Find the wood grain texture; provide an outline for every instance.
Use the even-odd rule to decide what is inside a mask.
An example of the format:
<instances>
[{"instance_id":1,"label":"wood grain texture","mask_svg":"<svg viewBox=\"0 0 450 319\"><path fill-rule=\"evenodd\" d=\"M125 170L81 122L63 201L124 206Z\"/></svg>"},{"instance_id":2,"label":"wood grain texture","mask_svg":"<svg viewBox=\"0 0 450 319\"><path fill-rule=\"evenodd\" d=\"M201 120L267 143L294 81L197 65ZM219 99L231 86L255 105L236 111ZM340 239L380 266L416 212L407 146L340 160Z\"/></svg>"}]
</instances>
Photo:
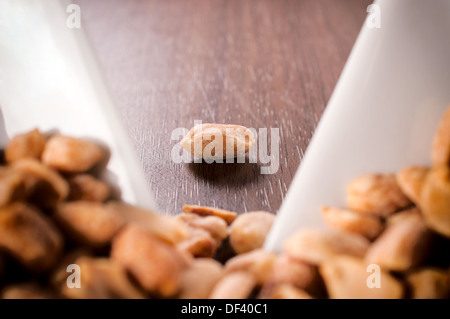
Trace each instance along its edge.
<instances>
[{"instance_id":1,"label":"wood grain texture","mask_svg":"<svg viewBox=\"0 0 450 319\"><path fill-rule=\"evenodd\" d=\"M277 211L287 191L365 18L369 0L244 1L202 1L76 0L81 8L83 25L104 70L106 78L118 103L121 115L141 160L146 177L161 210L170 213L179 213L184 203L207 205L241 212L255 210ZM171 141L171 131L179 127L191 128L195 121L238 124L256 128L280 128L280 169L273 175L260 175L260 164L174 164L170 158L171 150L176 141Z\"/></svg>"}]
</instances>

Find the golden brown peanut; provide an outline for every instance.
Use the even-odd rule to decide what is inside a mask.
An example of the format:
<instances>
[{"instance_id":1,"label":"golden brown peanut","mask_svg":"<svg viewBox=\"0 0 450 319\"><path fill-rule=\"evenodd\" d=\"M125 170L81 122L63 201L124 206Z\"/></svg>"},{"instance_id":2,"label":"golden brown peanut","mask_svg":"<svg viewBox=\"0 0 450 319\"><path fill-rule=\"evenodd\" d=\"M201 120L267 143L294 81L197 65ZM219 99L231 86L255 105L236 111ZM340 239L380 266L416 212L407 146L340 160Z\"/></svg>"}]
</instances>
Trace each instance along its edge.
<instances>
[{"instance_id":1,"label":"golden brown peanut","mask_svg":"<svg viewBox=\"0 0 450 319\"><path fill-rule=\"evenodd\" d=\"M182 271L185 266L184 259L177 250L168 244L160 240L149 231L134 225L127 225L115 238L112 246L111 257L120 264L133 276L143 289L155 295L163 297L171 297L177 294L181 286L181 275Z\"/></svg>"},{"instance_id":2,"label":"golden brown peanut","mask_svg":"<svg viewBox=\"0 0 450 319\"><path fill-rule=\"evenodd\" d=\"M188 233L188 237L184 240L177 244L177 248L181 251L188 253L195 257L213 257L216 249L216 242L212 236L206 231L202 229L196 228L190 228Z\"/></svg>"},{"instance_id":3,"label":"golden brown peanut","mask_svg":"<svg viewBox=\"0 0 450 319\"><path fill-rule=\"evenodd\" d=\"M103 151L97 144L88 141L60 135L54 135L47 142L44 150L42 154L42 160L44 164L48 166L64 172L77 173L86 172L103 159L104 155Z\"/></svg>"},{"instance_id":4,"label":"golden brown peanut","mask_svg":"<svg viewBox=\"0 0 450 319\"><path fill-rule=\"evenodd\" d=\"M396 176L397 183L402 191L413 203L418 204L422 187L425 179L429 171L429 168L421 166L411 166L403 169L398 172Z\"/></svg>"},{"instance_id":5,"label":"golden brown peanut","mask_svg":"<svg viewBox=\"0 0 450 319\"><path fill-rule=\"evenodd\" d=\"M42 164L34 159L23 159L17 161L12 164L13 169L19 171L23 176L27 194L30 200L41 206L52 206L56 203L65 200L69 192L69 188L68 184L58 173Z\"/></svg>"},{"instance_id":6,"label":"golden brown peanut","mask_svg":"<svg viewBox=\"0 0 450 319\"><path fill-rule=\"evenodd\" d=\"M384 227L379 217L373 216L365 215L353 212L349 210L324 206L322 209L322 215L324 220L329 226L338 230L350 232L359 234L371 240L376 237L383 231Z\"/></svg>"},{"instance_id":7,"label":"golden brown peanut","mask_svg":"<svg viewBox=\"0 0 450 319\"><path fill-rule=\"evenodd\" d=\"M210 207L203 206L189 205L184 205L182 209L184 213L188 214L189 213L196 214L202 216L215 216L219 217L223 219L228 223L226 224L231 224L236 218L237 217L237 213L221 209Z\"/></svg>"},{"instance_id":8,"label":"golden brown peanut","mask_svg":"<svg viewBox=\"0 0 450 319\"><path fill-rule=\"evenodd\" d=\"M181 280L181 291L177 298L184 299L207 299L216 283L221 279L223 272L222 265L213 259L205 258L197 258L190 267L183 272Z\"/></svg>"},{"instance_id":9,"label":"golden brown peanut","mask_svg":"<svg viewBox=\"0 0 450 319\"><path fill-rule=\"evenodd\" d=\"M227 237L228 232L227 223L222 219L218 217L214 216L208 216L204 217L194 214L181 214L176 217L191 227L196 228L202 229L208 232L213 237L216 242L216 245L219 246L222 241Z\"/></svg>"},{"instance_id":10,"label":"golden brown peanut","mask_svg":"<svg viewBox=\"0 0 450 319\"><path fill-rule=\"evenodd\" d=\"M305 291L298 288L293 285L284 283L285 284L279 284L273 287L270 292L265 298L266 299L312 299L312 297Z\"/></svg>"},{"instance_id":11,"label":"golden brown peanut","mask_svg":"<svg viewBox=\"0 0 450 319\"><path fill-rule=\"evenodd\" d=\"M272 286L275 284L289 284L294 286L300 289L305 289L309 287L314 281L316 276L316 271L313 266L299 261L295 260L287 255L281 253L277 258L274 264L270 275L267 281L268 286Z\"/></svg>"},{"instance_id":12,"label":"golden brown peanut","mask_svg":"<svg viewBox=\"0 0 450 319\"><path fill-rule=\"evenodd\" d=\"M36 210L21 203L14 203L0 208L0 248L11 254L22 264L33 271L44 271L50 269L55 263L60 255L63 245L63 240L61 234L47 218Z\"/></svg>"},{"instance_id":13,"label":"golden brown peanut","mask_svg":"<svg viewBox=\"0 0 450 319\"><path fill-rule=\"evenodd\" d=\"M237 271L224 276L215 286L212 291L209 298L212 299L244 299L249 297L253 290L256 286L256 281L252 274L244 271Z\"/></svg>"},{"instance_id":14,"label":"golden brown peanut","mask_svg":"<svg viewBox=\"0 0 450 319\"><path fill-rule=\"evenodd\" d=\"M93 201L100 202L104 202L110 195L110 188L108 184L102 181L97 179L90 175L86 174L81 174L72 177L68 179L70 189L69 196L69 200L73 201L78 200Z\"/></svg>"},{"instance_id":15,"label":"golden brown peanut","mask_svg":"<svg viewBox=\"0 0 450 319\"><path fill-rule=\"evenodd\" d=\"M66 298L77 299L142 299L147 297L133 285L128 278L125 270L117 263L109 259L103 258L80 257L74 263L80 267L80 277L81 288L69 288L65 281L62 285L62 293ZM69 272L66 276L70 276Z\"/></svg>"},{"instance_id":16,"label":"golden brown peanut","mask_svg":"<svg viewBox=\"0 0 450 319\"><path fill-rule=\"evenodd\" d=\"M243 270L253 274L254 277L258 285L263 285L267 280L272 271L273 266L276 259L276 255L275 254L261 249L257 249L249 252L238 255L232 258L226 262L224 269L226 273Z\"/></svg>"},{"instance_id":17,"label":"golden brown peanut","mask_svg":"<svg viewBox=\"0 0 450 319\"><path fill-rule=\"evenodd\" d=\"M23 199L25 195L25 189L23 177L21 173L8 167L0 167L0 206L5 205L13 201Z\"/></svg>"},{"instance_id":18,"label":"golden brown peanut","mask_svg":"<svg viewBox=\"0 0 450 319\"><path fill-rule=\"evenodd\" d=\"M24 158L29 158L40 159L40 158L45 146L46 140L45 136L37 129L35 129L27 133L18 135L17 135L10 140L5 150L5 158L8 163L11 163Z\"/></svg>"},{"instance_id":19,"label":"golden brown peanut","mask_svg":"<svg viewBox=\"0 0 450 319\"><path fill-rule=\"evenodd\" d=\"M287 238L284 244L284 250L286 254L295 259L315 265L319 264L332 257L338 255L348 255L363 258L365 255L369 247L370 243L366 238L360 235L332 230L300 230Z\"/></svg>"},{"instance_id":20,"label":"golden brown peanut","mask_svg":"<svg viewBox=\"0 0 450 319\"><path fill-rule=\"evenodd\" d=\"M407 270L421 262L426 256L429 246L431 238L431 234L428 230L420 215L412 214L400 221L391 224L386 229L375 241L370 247L367 253L365 261L370 264L376 264L388 270L401 271Z\"/></svg>"},{"instance_id":21,"label":"golden brown peanut","mask_svg":"<svg viewBox=\"0 0 450 319\"><path fill-rule=\"evenodd\" d=\"M431 157L432 165L436 167L438 166L445 165L447 166L450 165L450 104L442 118L436 131L433 141L432 146Z\"/></svg>"},{"instance_id":22,"label":"golden brown peanut","mask_svg":"<svg viewBox=\"0 0 450 319\"><path fill-rule=\"evenodd\" d=\"M403 193L396 181L395 175L391 174L366 174L355 179L347 186L347 204L350 210L365 214L369 214L386 217L395 212L405 208L411 205L410 201Z\"/></svg>"},{"instance_id":23,"label":"golden brown peanut","mask_svg":"<svg viewBox=\"0 0 450 319\"><path fill-rule=\"evenodd\" d=\"M418 270L411 273L407 276L406 280L410 288L411 298L414 299L445 299L449 297L450 288L449 285L449 277L447 271L439 269L427 268L423 268L425 269Z\"/></svg>"},{"instance_id":24,"label":"golden brown peanut","mask_svg":"<svg viewBox=\"0 0 450 319\"><path fill-rule=\"evenodd\" d=\"M169 216L162 215L127 204L119 202L110 202L106 204L108 209L115 212L118 216L128 224L136 224L150 232L155 236L164 241L172 245L180 242L186 238L188 234L188 227L182 222Z\"/></svg>"},{"instance_id":25,"label":"golden brown peanut","mask_svg":"<svg viewBox=\"0 0 450 319\"><path fill-rule=\"evenodd\" d=\"M337 256L320 264L319 271L323 278L330 298L335 299L398 299L403 297L403 288L400 282L386 272L379 270L379 287L369 288L369 284L376 284L376 279L374 283L371 276L376 276L376 272L368 268L368 264L358 258L347 256Z\"/></svg>"},{"instance_id":26,"label":"golden brown peanut","mask_svg":"<svg viewBox=\"0 0 450 319\"><path fill-rule=\"evenodd\" d=\"M124 224L124 221L116 214L101 203L85 201L76 201L74 202L68 202L59 204L54 212L54 217L69 234L78 242L94 247L102 247L108 245Z\"/></svg>"},{"instance_id":27,"label":"golden brown peanut","mask_svg":"<svg viewBox=\"0 0 450 319\"><path fill-rule=\"evenodd\" d=\"M421 214L420 210L418 208L414 207L391 215L386 219L386 223L387 227L388 227L398 222L401 222L410 218L413 216L420 216Z\"/></svg>"},{"instance_id":28,"label":"golden brown peanut","mask_svg":"<svg viewBox=\"0 0 450 319\"><path fill-rule=\"evenodd\" d=\"M419 206L420 207L426 223L428 227L441 234L447 237L450 237L450 168L447 166L441 166L432 169L426 178L422 189Z\"/></svg>"},{"instance_id":29,"label":"golden brown peanut","mask_svg":"<svg viewBox=\"0 0 450 319\"><path fill-rule=\"evenodd\" d=\"M255 211L239 215L230 227L230 244L237 254L248 252L255 249L261 248L276 216L272 213L261 211Z\"/></svg>"},{"instance_id":30,"label":"golden brown peanut","mask_svg":"<svg viewBox=\"0 0 450 319\"><path fill-rule=\"evenodd\" d=\"M0 295L0 299L58 299L58 295L46 287L42 287L35 283L28 283L13 284L8 286L3 289Z\"/></svg>"},{"instance_id":31,"label":"golden brown peanut","mask_svg":"<svg viewBox=\"0 0 450 319\"><path fill-rule=\"evenodd\" d=\"M182 140L179 144L187 151L198 158L213 159L222 159L243 156L254 146L254 135L252 131L245 127L237 125L204 123L206 124L195 125Z\"/></svg>"}]
</instances>

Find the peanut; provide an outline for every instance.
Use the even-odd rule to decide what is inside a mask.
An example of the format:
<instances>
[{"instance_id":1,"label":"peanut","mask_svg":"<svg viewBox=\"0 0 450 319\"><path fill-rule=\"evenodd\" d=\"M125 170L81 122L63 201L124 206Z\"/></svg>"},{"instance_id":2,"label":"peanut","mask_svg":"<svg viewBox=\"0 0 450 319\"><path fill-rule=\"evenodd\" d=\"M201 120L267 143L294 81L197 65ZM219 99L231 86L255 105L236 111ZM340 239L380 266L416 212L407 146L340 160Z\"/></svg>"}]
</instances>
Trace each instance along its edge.
<instances>
[{"instance_id":1,"label":"peanut","mask_svg":"<svg viewBox=\"0 0 450 319\"><path fill-rule=\"evenodd\" d=\"M429 171L429 168L421 166L411 166L403 169L398 172L396 176L397 183L403 192L413 203L418 204L422 187L425 179Z\"/></svg>"},{"instance_id":2,"label":"peanut","mask_svg":"<svg viewBox=\"0 0 450 319\"><path fill-rule=\"evenodd\" d=\"M109 259L103 258L80 257L74 263L80 267L81 283L81 288L69 288L65 282L62 286L62 293L65 297L75 299L105 299L109 298L116 299L122 299L126 298L137 299L142 299L147 297L133 285L128 278L125 270L117 263Z\"/></svg>"},{"instance_id":3,"label":"peanut","mask_svg":"<svg viewBox=\"0 0 450 319\"><path fill-rule=\"evenodd\" d=\"M420 215L412 214L399 221L391 224L387 228L375 241L368 250L366 257L366 261L370 264L376 264L388 270L403 271L407 270L421 262L426 257L426 253L430 244L431 234L427 228Z\"/></svg>"},{"instance_id":4,"label":"peanut","mask_svg":"<svg viewBox=\"0 0 450 319\"><path fill-rule=\"evenodd\" d=\"M148 231L135 225L128 225L117 235L113 242L111 253L111 257L121 265L133 276L143 289L152 294L157 296L168 297L173 297L178 293L181 287L181 273L185 266L183 257L179 254L175 248L160 240Z\"/></svg>"},{"instance_id":5,"label":"peanut","mask_svg":"<svg viewBox=\"0 0 450 319\"><path fill-rule=\"evenodd\" d=\"M336 255L348 255L363 258L365 255L369 247L369 241L361 235L330 230L301 230L289 237L284 244L284 250L286 254L295 259L315 265L319 264Z\"/></svg>"},{"instance_id":6,"label":"peanut","mask_svg":"<svg viewBox=\"0 0 450 319\"><path fill-rule=\"evenodd\" d=\"M219 217L223 219L228 223L226 224L230 224L236 219L237 215L237 214L233 212L221 209L210 207L191 205L184 205L182 209L184 213L189 214L189 213L196 214L202 216L215 216Z\"/></svg>"},{"instance_id":7,"label":"peanut","mask_svg":"<svg viewBox=\"0 0 450 319\"><path fill-rule=\"evenodd\" d=\"M42 164L36 160L32 159L22 159L12 163L12 168L20 172L23 176L27 195L30 201L32 201L39 206L53 206L57 203L63 201L68 196L69 190L68 184L58 173Z\"/></svg>"},{"instance_id":8,"label":"peanut","mask_svg":"<svg viewBox=\"0 0 450 319\"><path fill-rule=\"evenodd\" d=\"M192 266L185 270L182 275L181 282L181 291L178 297L181 299L204 299L208 297L217 282L221 279L223 272L222 265L215 260L204 258L198 258L193 262Z\"/></svg>"},{"instance_id":9,"label":"peanut","mask_svg":"<svg viewBox=\"0 0 450 319\"><path fill-rule=\"evenodd\" d=\"M340 230L359 234L371 240L378 236L382 232L384 227L379 217L359 214L348 210L323 206L322 209L322 214L324 221L331 227Z\"/></svg>"},{"instance_id":10,"label":"peanut","mask_svg":"<svg viewBox=\"0 0 450 319\"><path fill-rule=\"evenodd\" d=\"M59 258L63 245L63 240L61 235L57 228L48 220L48 218L36 210L21 203L14 203L0 208L0 248L4 250L10 254L26 267L33 271L45 271L51 268Z\"/></svg>"},{"instance_id":11,"label":"peanut","mask_svg":"<svg viewBox=\"0 0 450 319\"><path fill-rule=\"evenodd\" d=\"M5 205L15 200L19 200L24 198L25 194L25 189L23 177L21 173L8 167L0 167L0 206Z\"/></svg>"},{"instance_id":12,"label":"peanut","mask_svg":"<svg viewBox=\"0 0 450 319\"><path fill-rule=\"evenodd\" d=\"M256 281L254 277L250 273L243 271L236 271L224 276L215 286L209 297L211 299L244 299L249 297L256 285Z\"/></svg>"},{"instance_id":13,"label":"peanut","mask_svg":"<svg viewBox=\"0 0 450 319\"><path fill-rule=\"evenodd\" d=\"M227 261L224 269L226 273L242 270L249 272L253 275L258 285L262 286L268 279L270 274L271 274L272 268L276 259L276 254L259 249L257 249L234 257Z\"/></svg>"},{"instance_id":14,"label":"peanut","mask_svg":"<svg viewBox=\"0 0 450 319\"><path fill-rule=\"evenodd\" d=\"M26 283L14 284L4 288L0 296L0 299L58 299L59 296L55 293L47 288L48 287L43 287L35 283L31 282Z\"/></svg>"},{"instance_id":15,"label":"peanut","mask_svg":"<svg viewBox=\"0 0 450 319\"><path fill-rule=\"evenodd\" d=\"M427 226L439 233L447 237L450 237L450 168L447 166L440 166L432 169L426 178L421 193L419 205L422 211Z\"/></svg>"},{"instance_id":16,"label":"peanut","mask_svg":"<svg viewBox=\"0 0 450 319\"><path fill-rule=\"evenodd\" d=\"M230 244L237 254L248 252L255 249L261 248L275 218L275 215L271 213L262 211L257 211L255 212L248 212L237 217L237 218L230 227Z\"/></svg>"},{"instance_id":17,"label":"peanut","mask_svg":"<svg viewBox=\"0 0 450 319\"><path fill-rule=\"evenodd\" d=\"M94 201L99 202L104 202L110 195L110 188L107 183L99 180L90 175L86 174L81 174L72 177L68 179L69 187L70 187L69 200L75 201L76 200Z\"/></svg>"},{"instance_id":18,"label":"peanut","mask_svg":"<svg viewBox=\"0 0 450 319\"><path fill-rule=\"evenodd\" d=\"M87 141L70 137L58 135L54 135L48 140L42 155L42 159L43 163L50 167L66 172L75 173L80 173L88 171L90 169L96 164L101 161L104 156L102 149L94 143Z\"/></svg>"},{"instance_id":19,"label":"peanut","mask_svg":"<svg viewBox=\"0 0 450 319\"><path fill-rule=\"evenodd\" d=\"M245 155L255 144L254 135L252 131L245 127L236 125L210 124L201 124L192 128L186 136L182 140L180 144L184 149L196 157L208 159L220 159L238 157Z\"/></svg>"},{"instance_id":20,"label":"peanut","mask_svg":"<svg viewBox=\"0 0 450 319\"><path fill-rule=\"evenodd\" d=\"M307 292L296 287L290 284L279 284L272 288L272 289L269 295L266 296L265 299L312 299L312 298Z\"/></svg>"},{"instance_id":21,"label":"peanut","mask_svg":"<svg viewBox=\"0 0 450 319\"><path fill-rule=\"evenodd\" d=\"M210 216L202 217L198 215L194 214L181 214L176 217L191 227L196 228L202 229L208 232L214 239L216 243L216 246L219 246L223 240L227 237L228 231L226 222L222 219L218 217L214 216Z\"/></svg>"},{"instance_id":22,"label":"peanut","mask_svg":"<svg viewBox=\"0 0 450 319\"><path fill-rule=\"evenodd\" d=\"M8 164L24 158L29 158L40 159L40 158L45 146L46 140L45 136L37 129L35 129L27 133L18 135L17 135L10 140L5 150L5 158Z\"/></svg>"},{"instance_id":23,"label":"peanut","mask_svg":"<svg viewBox=\"0 0 450 319\"><path fill-rule=\"evenodd\" d=\"M106 208L103 204L95 202L83 201L74 201L76 202L60 203L54 213L54 217L61 225L75 240L93 247L102 247L108 245L124 224L124 221L111 211Z\"/></svg>"},{"instance_id":24,"label":"peanut","mask_svg":"<svg viewBox=\"0 0 450 319\"><path fill-rule=\"evenodd\" d=\"M347 186L347 204L350 210L364 214L376 215L382 217L386 217L395 212L410 206L411 202L403 193L396 181L395 175L391 174L366 174L355 179Z\"/></svg>"},{"instance_id":25,"label":"peanut","mask_svg":"<svg viewBox=\"0 0 450 319\"><path fill-rule=\"evenodd\" d=\"M216 249L216 243L212 236L206 231L202 229L196 228L190 228L189 230L188 237L184 240L177 244L178 249L184 252L189 253L195 257L213 257Z\"/></svg>"}]
</instances>

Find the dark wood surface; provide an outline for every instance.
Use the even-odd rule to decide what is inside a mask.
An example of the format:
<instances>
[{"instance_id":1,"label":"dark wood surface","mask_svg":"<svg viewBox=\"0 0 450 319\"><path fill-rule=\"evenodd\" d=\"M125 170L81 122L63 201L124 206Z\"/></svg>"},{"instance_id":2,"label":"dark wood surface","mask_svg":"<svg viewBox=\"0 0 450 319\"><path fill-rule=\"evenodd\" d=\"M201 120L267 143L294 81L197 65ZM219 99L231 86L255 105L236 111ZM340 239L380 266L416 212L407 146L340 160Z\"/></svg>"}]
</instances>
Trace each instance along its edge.
<instances>
[{"instance_id":1,"label":"dark wood surface","mask_svg":"<svg viewBox=\"0 0 450 319\"><path fill-rule=\"evenodd\" d=\"M287 191L365 18L370 0L239 1L212 1L76 0L81 7L83 25L105 71L106 78L118 103L124 123L141 160L147 179L161 210L171 213L179 212L184 203L214 206L241 212L255 210L277 211ZM238 124L256 128L280 128L280 168L274 175L261 175L259 164L174 164L170 158L171 150L176 141L171 141L171 131L178 127L191 128L195 121Z\"/></svg>"}]
</instances>

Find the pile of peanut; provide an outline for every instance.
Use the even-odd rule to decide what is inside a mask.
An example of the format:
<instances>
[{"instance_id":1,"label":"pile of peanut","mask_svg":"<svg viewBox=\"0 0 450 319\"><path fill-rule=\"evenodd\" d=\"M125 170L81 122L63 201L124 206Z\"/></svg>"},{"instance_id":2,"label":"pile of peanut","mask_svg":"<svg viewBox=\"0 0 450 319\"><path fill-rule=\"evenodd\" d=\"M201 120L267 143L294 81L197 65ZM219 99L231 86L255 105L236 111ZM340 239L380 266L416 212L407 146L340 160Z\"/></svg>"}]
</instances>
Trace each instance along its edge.
<instances>
[{"instance_id":1,"label":"pile of peanut","mask_svg":"<svg viewBox=\"0 0 450 319\"><path fill-rule=\"evenodd\" d=\"M449 298L450 245L450 111L449 107L436 133L432 151L432 167L408 167L395 174L370 174L359 177L349 184L347 192L348 209L322 207L323 218L330 228L319 230L302 230L288 238L280 255L261 249L276 215L262 211L240 214L215 208L185 205L182 213L176 216L162 215L123 203L113 197L110 185L98 178L98 173L105 164L105 150L92 142L59 135L47 137L37 130L13 138L5 149L3 164L0 168L0 298L273 298L298 299L321 298ZM68 265L78 265L81 274L80 289L67 284L71 269Z\"/></svg>"}]
</instances>

